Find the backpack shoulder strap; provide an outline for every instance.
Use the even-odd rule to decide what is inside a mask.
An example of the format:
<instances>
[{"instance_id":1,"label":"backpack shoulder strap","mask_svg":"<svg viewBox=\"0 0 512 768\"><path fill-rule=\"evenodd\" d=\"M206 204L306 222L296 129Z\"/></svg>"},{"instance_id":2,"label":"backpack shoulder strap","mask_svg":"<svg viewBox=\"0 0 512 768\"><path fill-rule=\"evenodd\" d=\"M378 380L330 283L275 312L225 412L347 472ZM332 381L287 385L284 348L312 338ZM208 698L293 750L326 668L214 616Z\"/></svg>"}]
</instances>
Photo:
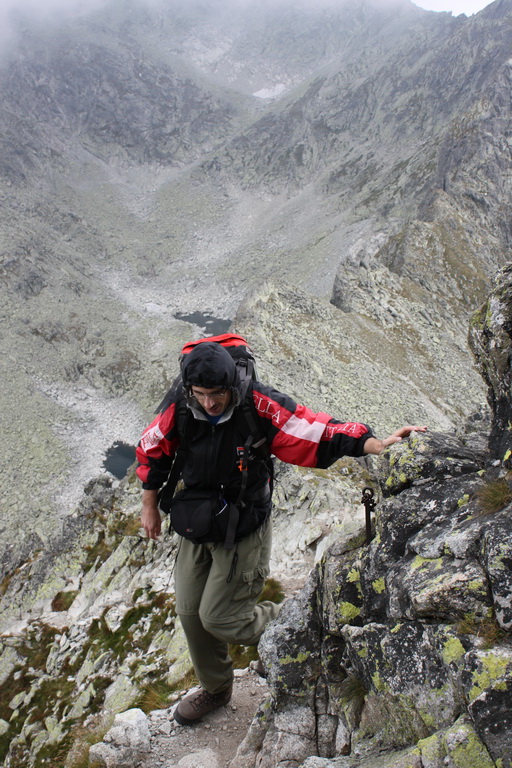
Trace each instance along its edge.
<instances>
[{"instance_id":1,"label":"backpack shoulder strap","mask_svg":"<svg viewBox=\"0 0 512 768\"><path fill-rule=\"evenodd\" d=\"M187 447L193 419L184 399L176 403L176 419L177 427L180 437L180 445L177 450L174 459L167 481L158 494L158 501L161 511L168 514L170 510L170 505L183 470L187 455Z\"/></svg>"},{"instance_id":2,"label":"backpack shoulder strap","mask_svg":"<svg viewBox=\"0 0 512 768\"><path fill-rule=\"evenodd\" d=\"M273 483L273 463L271 459L270 450L266 439L258 425L258 421L252 395L252 379L248 379L244 384L243 391L245 394L244 398L237 410L238 418L242 434L248 433L243 449L243 454L240 460L239 467L242 473L242 482L238 498L235 504L238 505L243 498L246 490L248 478L248 463L249 451L251 448L256 451L264 461L267 467L270 478L270 488L272 493Z\"/></svg>"},{"instance_id":3,"label":"backpack shoulder strap","mask_svg":"<svg viewBox=\"0 0 512 768\"><path fill-rule=\"evenodd\" d=\"M242 399L238 410L248 428L248 432L252 437L251 447L257 450L262 457L266 458L270 456L270 450L266 439L258 423L258 419L253 399L252 378L252 374L242 383Z\"/></svg>"}]
</instances>

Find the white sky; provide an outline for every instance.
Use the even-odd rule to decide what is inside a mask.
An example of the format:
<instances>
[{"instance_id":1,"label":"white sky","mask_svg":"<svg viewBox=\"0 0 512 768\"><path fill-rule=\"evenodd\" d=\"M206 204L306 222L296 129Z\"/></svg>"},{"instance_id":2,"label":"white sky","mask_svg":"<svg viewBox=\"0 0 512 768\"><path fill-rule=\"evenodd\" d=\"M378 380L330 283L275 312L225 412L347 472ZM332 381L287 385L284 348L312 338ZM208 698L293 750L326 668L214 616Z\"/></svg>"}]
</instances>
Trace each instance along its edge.
<instances>
[{"instance_id":1,"label":"white sky","mask_svg":"<svg viewBox=\"0 0 512 768\"><path fill-rule=\"evenodd\" d=\"M451 11L454 15L458 15L464 13L469 16L481 10L485 7L490 4L491 0L413 0L414 4L426 10L441 11Z\"/></svg>"}]
</instances>

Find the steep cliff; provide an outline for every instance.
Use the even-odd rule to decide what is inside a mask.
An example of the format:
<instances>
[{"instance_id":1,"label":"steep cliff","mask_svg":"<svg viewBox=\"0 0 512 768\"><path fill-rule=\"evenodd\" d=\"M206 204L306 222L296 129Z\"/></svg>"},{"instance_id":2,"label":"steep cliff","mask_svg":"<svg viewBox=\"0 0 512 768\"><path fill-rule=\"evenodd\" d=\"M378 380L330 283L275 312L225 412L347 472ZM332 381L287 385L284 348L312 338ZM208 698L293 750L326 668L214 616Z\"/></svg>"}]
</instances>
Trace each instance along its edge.
<instances>
[{"instance_id":1,"label":"steep cliff","mask_svg":"<svg viewBox=\"0 0 512 768\"><path fill-rule=\"evenodd\" d=\"M276 482L274 572L291 595L311 571L304 588L285 602L279 616L262 637L259 650L268 671L269 694L232 761L233 768L300 766L309 768L442 768L447 765L469 768L507 768L510 764L511 591L509 432L502 419L510 369L510 330L506 324L512 302L509 267L501 274L485 307L476 315L471 331L478 364L492 385L488 392L493 415L492 428L484 413L473 414L457 432L417 434L373 462L341 461L328 472L280 467ZM192 683L185 643L173 611L173 561L177 542L168 536L156 544L143 539L137 526L141 492L132 475L115 488L107 475L88 486L82 502L49 551L36 551L1 583L0 618L2 624L0 742L6 768L44 765L44 760L75 768L95 741L93 765L153 766L149 722L161 740L178 692ZM366 547L361 491L372 486L378 497L372 543ZM193 751L193 740L169 732L169 738ZM248 664L247 649L241 649L240 666ZM148 721L143 715L157 709L160 717Z\"/></svg>"},{"instance_id":2,"label":"steep cliff","mask_svg":"<svg viewBox=\"0 0 512 768\"><path fill-rule=\"evenodd\" d=\"M487 379L493 415L490 443L486 446L477 419L455 434L434 433L416 436L389 451L377 464L382 501L377 507L374 538L368 547L356 547L340 538L325 554L302 593L287 602L260 642L259 652L268 668L271 698L262 708L232 766L300 766L304 768L439 768L447 765L474 768L511 766L512 619L511 480L509 471L510 433L503 417L510 409L510 326L508 319L512 302L509 266L499 275L494 291L471 325L471 337L478 364Z\"/></svg>"}]
</instances>

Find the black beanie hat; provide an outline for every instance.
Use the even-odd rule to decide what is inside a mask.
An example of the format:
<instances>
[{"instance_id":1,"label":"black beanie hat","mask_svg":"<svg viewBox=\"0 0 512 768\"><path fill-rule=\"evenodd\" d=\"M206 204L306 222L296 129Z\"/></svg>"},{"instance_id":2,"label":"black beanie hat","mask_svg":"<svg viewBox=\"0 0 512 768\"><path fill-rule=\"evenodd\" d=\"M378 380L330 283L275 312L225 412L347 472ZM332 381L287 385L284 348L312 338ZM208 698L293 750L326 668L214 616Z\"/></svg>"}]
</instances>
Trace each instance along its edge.
<instances>
[{"instance_id":1,"label":"black beanie hat","mask_svg":"<svg viewBox=\"0 0 512 768\"><path fill-rule=\"evenodd\" d=\"M239 382L238 370L233 359L227 350L220 344L213 342L198 343L191 352L184 356L182 363L182 374L183 384L187 388L193 385L208 388L220 387L227 388L232 388L237 386Z\"/></svg>"}]
</instances>

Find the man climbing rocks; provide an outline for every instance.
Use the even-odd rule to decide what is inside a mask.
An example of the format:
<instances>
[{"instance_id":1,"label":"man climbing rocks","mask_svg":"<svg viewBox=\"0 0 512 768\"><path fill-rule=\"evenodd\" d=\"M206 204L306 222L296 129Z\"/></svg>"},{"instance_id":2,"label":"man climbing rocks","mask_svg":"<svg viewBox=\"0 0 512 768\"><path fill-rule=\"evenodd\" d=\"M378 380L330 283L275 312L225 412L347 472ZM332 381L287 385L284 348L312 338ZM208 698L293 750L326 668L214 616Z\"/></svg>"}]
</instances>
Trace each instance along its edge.
<instances>
[{"instance_id":1,"label":"man climbing rocks","mask_svg":"<svg viewBox=\"0 0 512 768\"><path fill-rule=\"evenodd\" d=\"M415 431L426 431L425 426L405 426L380 441L365 424L339 421L324 413L315 413L286 395L256 381L244 385L232 356L221 343L207 340L196 345L182 361L182 380L152 424L144 431L137 452L139 477L143 485L142 525L148 537L156 539L162 531L158 495L169 474L175 456L181 446L181 473L185 489L176 495L171 507L171 524L180 535L175 574L176 610L183 626L200 689L185 696L174 711L175 721L188 726L210 711L228 703L232 695L233 665L228 653L228 644L256 645L267 623L276 617L280 606L269 601L257 602L269 571L271 544L271 456L295 465L325 468L344 455L359 457L368 454L376 454ZM179 422L185 409L189 416L185 431Z\"/></svg>"}]
</instances>

